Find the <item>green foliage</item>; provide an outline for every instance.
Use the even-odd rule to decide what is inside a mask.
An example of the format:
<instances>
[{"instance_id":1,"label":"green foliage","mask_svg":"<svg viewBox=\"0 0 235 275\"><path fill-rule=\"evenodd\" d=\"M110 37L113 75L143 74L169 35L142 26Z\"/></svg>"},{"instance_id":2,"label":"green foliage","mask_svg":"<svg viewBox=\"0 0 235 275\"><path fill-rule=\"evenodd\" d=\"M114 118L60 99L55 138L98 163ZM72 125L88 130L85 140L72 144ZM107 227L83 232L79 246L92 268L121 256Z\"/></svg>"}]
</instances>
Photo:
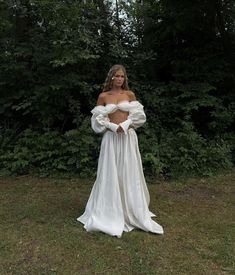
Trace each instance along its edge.
<instances>
[{"instance_id":1,"label":"green foliage","mask_svg":"<svg viewBox=\"0 0 235 275\"><path fill-rule=\"evenodd\" d=\"M97 138L93 135L91 135L91 130L89 126L89 120L85 119L78 130L72 130L68 131L63 135L55 131L51 131L43 133L38 132L28 129L22 132L13 143L9 143L9 131L7 131L2 136L1 145L0 168L3 171L7 171L11 174L26 174L32 171L42 174L49 174L55 172L70 172L77 173L80 177L89 176L93 176L97 164L94 161L94 157L97 157L98 148Z\"/></svg>"},{"instance_id":2,"label":"green foliage","mask_svg":"<svg viewBox=\"0 0 235 275\"><path fill-rule=\"evenodd\" d=\"M2 50L0 54L0 169L19 174L24 174L34 170L43 173L50 173L54 171L75 172L84 176L93 174L99 152L99 141L91 131L88 117L99 93L109 67L115 63L122 63L127 67L129 84L145 107L148 122L143 129L139 129L143 160L146 174L153 176L160 174L174 176L190 173L204 175L214 174L219 168L229 168L235 161L234 136L235 114L235 50L234 19L235 13L233 1L205 1L201 0L192 2L167 0L123 1L59 1L36 1L32 0L0 1L0 46Z\"/></svg>"},{"instance_id":3,"label":"green foliage","mask_svg":"<svg viewBox=\"0 0 235 275\"><path fill-rule=\"evenodd\" d=\"M12 143L9 137L9 131L2 135L1 142L0 170L12 174L26 174L32 171L42 174L48 174L60 172L68 172L77 173L80 177L90 176L94 176L99 152L100 136L97 141L97 136L91 132L89 125L89 120L85 120L78 130L71 130L62 135L58 132L52 131L44 133L28 130L23 131ZM194 131L191 123L182 123L181 128L171 132L164 129L159 136L153 134L149 127L143 129L139 135L139 140L145 174L149 177L157 177L160 175L164 177L176 177L184 175L197 175L208 176L232 167L231 157L232 143L227 136L227 141L220 139L208 141Z\"/></svg>"},{"instance_id":4,"label":"green foliage","mask_svg":"<svg viewBox=\"0 0 235 275\"><path fill-rule=\"evenodd\" d=\"M191 123L183 122L181 127L171 132L165 129L162 130L160 135L153 135L152 131L147 130L140 135L140 141L142 156L146 174L155 177L160 175L169 177L173 177L193 175L210 176L224 170L232 168L231 144L223 139L210 140L208 141L196 132Z\"/></svg>"},{"instance_id":5,"label":"green foliage","mask_svg":"<svg viewBox=\"0 0 235 275\"><path fill-rule=\"evenodd\" d=\"M229 145L221 140L216 141L212 140L208 141L194 131L191 123L183 123L182 128L168 134L163 132L164 138L162 138L161 150L160 154L164 163L168 165L164 167L174 176L185 175L197 175L210 176L218 172L223 170L230 169L232 165L230 153L230 149Z\"/></svg>"},{"instance_id":6,"label":"green foliage","mask_svg":"<svg viewBox=\"0 0 235 275\"><path fill-rule=\"evenodd\" d=\"M111 59L116 54L113 48L115 43L115 34L111 28L107 28L110 14L100 8L108 8L100 1L99 3L75 1L21 1L0 2L0 10L3 17L3 22L0 28L2 38L0 44L4 50L0 55L0 85L1 89L0 106L0 114L4 114L1 118L2 123L9 122L10 127L14 127L15 123L20 122L22 128L32 127L38 129L44 128L63 132L79 125L95 101L100 85L103 81L103 73L108 69L101 66L108 52ZM108 36L105 40L110 42L104 47L104 35ZM96 74L98 69L102 74ZM104 34L104 29L109 32Z\"/></svg>"}]
</instances>

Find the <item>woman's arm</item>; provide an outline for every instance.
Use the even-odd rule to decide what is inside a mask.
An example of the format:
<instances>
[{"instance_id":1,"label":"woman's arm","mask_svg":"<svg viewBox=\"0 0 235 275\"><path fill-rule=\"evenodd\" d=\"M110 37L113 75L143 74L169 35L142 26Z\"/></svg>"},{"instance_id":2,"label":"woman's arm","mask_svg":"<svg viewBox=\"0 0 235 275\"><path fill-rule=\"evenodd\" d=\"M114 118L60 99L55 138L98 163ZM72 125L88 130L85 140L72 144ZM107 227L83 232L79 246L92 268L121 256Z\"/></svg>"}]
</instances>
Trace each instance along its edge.
<instances>
[{"instance_id":1,"label":"woman's arm","mask_svg":"<svg viewBox=\"0 0 235 275\"><path fill-rule=\"evenodd\" d=\"M110 129L111 131L116 132L119 126L118 125L111 122L106 112L105 106L105 93L101 93L98 98L97 102L97 106L91 111L93 115L92 114L91 121L91 125L94 132L98 133L102 133L106 131L106 129Z\"/></svg>"},{"instance_id":2,"label":"woman's arm","mask_svg":"<svg viewBox=\"0 0 235 275\"><path fill-rule=\"evenodd\" d=\"M125 133L126 134L129 127L138 128L144 124L146 120L146 116L144 111L143 106L140 102L136 100L136 98L135 94L131 91L129 91L130 104L130 108L129 113L127 120L119 124L119 126L121 126Z\"/></svg>"}]
</instances>

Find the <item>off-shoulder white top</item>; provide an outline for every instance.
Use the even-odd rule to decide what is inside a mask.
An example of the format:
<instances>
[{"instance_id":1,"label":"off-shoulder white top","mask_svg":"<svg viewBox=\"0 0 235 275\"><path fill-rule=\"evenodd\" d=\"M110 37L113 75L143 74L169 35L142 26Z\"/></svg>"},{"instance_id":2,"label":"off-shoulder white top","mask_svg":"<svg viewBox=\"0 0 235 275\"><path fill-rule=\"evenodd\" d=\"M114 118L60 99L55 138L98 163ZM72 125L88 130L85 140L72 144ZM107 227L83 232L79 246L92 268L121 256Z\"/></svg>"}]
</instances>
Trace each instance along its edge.
<instances>
[{"instance_id":1,"label":"off-shoulder white top","mask_svg":"<svg viewBox=\"0 0 235 275\"><path fill-rule=\"evenodd\" d=\"M105 106L101 105L99 105L95 107L91 110L92 115L91 120L92 129L97 133L102 133L109 129L115 132L120 125L123 129L125 134L127 134L127 131L129 127L135 128L135 129L141 126L145 123L146 119L146 116L144 112L143 105L138 101L122 101L117 104L106 104ZM129 112L128 119L118 125L114 123L110 122L110 120L108 116L108 114L113 113L118 109L122 111Z\"/></svg>"}]
</instances>

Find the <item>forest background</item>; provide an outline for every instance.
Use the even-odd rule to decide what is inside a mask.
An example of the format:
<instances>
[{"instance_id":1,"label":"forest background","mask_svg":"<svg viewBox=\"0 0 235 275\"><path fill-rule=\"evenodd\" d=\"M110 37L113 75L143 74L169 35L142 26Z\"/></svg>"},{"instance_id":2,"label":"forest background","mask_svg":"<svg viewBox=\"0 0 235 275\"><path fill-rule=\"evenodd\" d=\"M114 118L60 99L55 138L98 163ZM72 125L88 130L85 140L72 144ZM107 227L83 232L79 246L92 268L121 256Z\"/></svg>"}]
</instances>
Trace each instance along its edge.
<instances>
[{"instance_id":1,"label":"forest background","mask_svg":"<svg viewBox=\"0 0 235 275\"><path fill-rule=\"evenodd\" d=\"M149 177L173 177L189 175L198 175L209 176L223 170L231 169L235 162L235 16L235 5L233 0L198 0L194 1L178 0L142 0L120 1L95 0L91 1L61 0L0 0L0 168L1 174L23 174L34 173L44 175L55 173L65 173L76 174L82 177L90 177L95 175L101 137L93 133L90 126L90 110L94 107L109 68L114 64L123 64L127 69L130 87L145 107L147 122L143 127L137 130L145 174Z\"/></svg>"}]
</instances>

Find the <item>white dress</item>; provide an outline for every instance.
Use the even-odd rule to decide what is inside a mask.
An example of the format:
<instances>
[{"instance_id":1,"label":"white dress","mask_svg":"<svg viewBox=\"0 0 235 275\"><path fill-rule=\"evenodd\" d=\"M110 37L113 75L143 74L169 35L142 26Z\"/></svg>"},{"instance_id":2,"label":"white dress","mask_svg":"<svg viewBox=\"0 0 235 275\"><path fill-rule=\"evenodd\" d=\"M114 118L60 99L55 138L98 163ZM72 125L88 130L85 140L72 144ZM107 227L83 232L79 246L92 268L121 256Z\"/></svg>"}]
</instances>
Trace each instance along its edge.
<instances>
[{"instance_id":1,"label":"white dress","mask_svg":"<svg viewBox=\"0 0 235 275\"><path fill-rule=\"evenodd\" d=\"M139 127L147 120L143 109L143 105L136 101L123 101L118 104L108 104L105 106L97 106L91 111L92 115L91 122L93 130L97 133L103 133L97 172L97 177L92 189L84 214L76 219L84 224L84 228L88 231L101 231L113 236L121 237L123 230L127 232L137 228L150 232L159 234L163 234L163 227L150 218L156 216L148 209L150 199L142 168L142 163L138 145L138 141L135 129ZM108 114L116 111L118 109L129 112L128 119L120 124L125 133L116 133L117 125L109 121Z\"/></svg>"}]
</instances>

